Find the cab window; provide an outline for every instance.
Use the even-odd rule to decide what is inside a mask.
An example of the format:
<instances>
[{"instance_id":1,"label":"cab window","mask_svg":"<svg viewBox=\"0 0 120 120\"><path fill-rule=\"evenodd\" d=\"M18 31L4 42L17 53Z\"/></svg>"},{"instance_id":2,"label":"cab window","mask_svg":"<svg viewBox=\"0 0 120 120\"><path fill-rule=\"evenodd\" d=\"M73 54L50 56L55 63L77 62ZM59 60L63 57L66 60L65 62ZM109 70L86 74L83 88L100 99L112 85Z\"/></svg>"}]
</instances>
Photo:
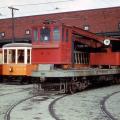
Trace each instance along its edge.
<instances>
[{"instance_id":1,"label":"cab window","mask_svg":"<svg viewBox=\"0 0 120 120\"><path fill-rule=\"evenodd\" d=\"M69 34L68 29L66 29L66 43L68 40L68 36Z\"/></svg>"},{"instance_id":2,"label":"cab window","mask_svg":"<svg viewBox=\"0 0 120 120\"><path fill-rule=\"evenodd\" d=\"M38 41L38 30L36 29L33 30L33 35L34 41Z\"/></svg>"},{"instance_id":3,"label":"cab window","mask_svg":"<svg viewBox=\"0 0 120 120\"><path fill-rule=\"evenodd\" d=\"M64 41L64 28L62 26L62 41Z\"/></svg>"},{"instance_id":4,"label":"cab window","mask_svg":"<svg viewBox=\"0 0 120 120\"><path fill-rule=\"evenodd\" d=\"M57 41L60 40L60 31L58 27L55 27L53 30L53 39Z\"/></svg>"},{"instance_id":5,"label":"cab window","mask_svg":"<svg viewBox=\"0 0 120 120\"><path fill-rule=\"evenodd\" d=\"M50 28L48 28L44 27L46 28L41 28L40 31L40 41L49 41L50 39Z\"/></svg>"}]
</instances>

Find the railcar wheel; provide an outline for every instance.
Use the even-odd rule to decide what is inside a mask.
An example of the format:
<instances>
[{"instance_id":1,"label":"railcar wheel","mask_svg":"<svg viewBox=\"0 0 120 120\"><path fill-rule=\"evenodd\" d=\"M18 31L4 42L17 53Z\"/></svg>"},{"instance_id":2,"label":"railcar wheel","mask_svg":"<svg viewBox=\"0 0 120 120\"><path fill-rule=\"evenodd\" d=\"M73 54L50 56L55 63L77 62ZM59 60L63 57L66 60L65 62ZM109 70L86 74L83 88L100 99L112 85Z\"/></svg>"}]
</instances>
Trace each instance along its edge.
<instances>
[{"instance_id":1,"label":"railcar wheel","mask_svg":"<svg viewBox=\"0 0 120 120\"><path fill-rule=\"evenodd\" d=\"M83 84L83 89L87 88L89 86L89 82L88 81L84 81Z\"/></svg>"},{"instance_id":2,"label":"railcar wheel","mask_svg":"<svg viewBox=\"0 0 120 120\"><path fill-rule=\"evenodd\" d=\"M119 83L117 84L120 84L120 78L118 79Z\"/></svg>"},{"instance_id":3,"label":"railcar wheel","mask_svg":"<svg viewBox=\"0 0 120 120\"><path fill-rule=\"evenodd\" d=\"M0 83L3 83L4 82L3 77L4 76L0 76Z\"/></svg>"},{"instance_id":4,"label":"railcar wheel","mask_svg":"<svg viewBox=\"0 0 120 120\"><path fill-rule=\"evenodd\" d=\"M69 90L70 94L73 94L77 92L77 88L76 84L72 83L69 87Z\"/></svg>"},{"instance_id":5,"label":"railcar wheel","mask_svg":"<svg viewBox=\"0 0 120 120\"><path fill-rule=\"evenodd\" d=\"M20 84L23 85L25 84L25 79L23 77L19 77Z\"/></svg>"},{"instance_id":6,"label":"railcar wheel","mask_svg":"<svg viewBox=\"0 0 120 120\"><path fill-rule=\"evenodd\" d=\"M80 81L78 89L80 92L83 88L82 87L82 83Z\"/></svg>"},{"instance_id":7,"label":"railcar wheel","mask_svg":"<svg viewBox=\"0 0 120 120\"><path fill-rule=\"evenodd\" d=\"M21 85L28 84L28 80L26 76L21 76L19 77L20 83Z\"/></svg>"}]
</instances>

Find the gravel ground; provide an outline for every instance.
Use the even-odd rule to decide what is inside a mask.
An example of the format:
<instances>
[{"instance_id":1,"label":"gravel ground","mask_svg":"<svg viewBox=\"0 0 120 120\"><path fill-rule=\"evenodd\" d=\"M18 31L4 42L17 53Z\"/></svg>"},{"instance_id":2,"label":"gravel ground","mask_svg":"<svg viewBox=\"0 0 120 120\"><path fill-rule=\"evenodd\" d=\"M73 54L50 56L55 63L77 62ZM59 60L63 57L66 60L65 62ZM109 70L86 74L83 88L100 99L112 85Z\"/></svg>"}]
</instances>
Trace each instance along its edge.
<instances>
[{"instance_id":1,"label":"gravel ground","mask_svg":"<svg viewBox=\"0 0 120 120\"><path fill-rule=\"evenodd\" d=\"M63 120L108 120L106 116L103 113L100 108L100 99L101 101L103 97L114 92L119 91L120 91L120 86L112 86L108 87L102 88L86 91L72 95L68 96L64 98L59 101L58 100L54 106L56 115L62 119ZM107 106L108 110L112 109L111 110L111 113L113 113L113 109L115 114L114 115L118 117L118 120L120 120L120 115L119 117L120 109L120 95L118 98L118 95L116 94L117 96L113 96L111 99L115 101L114 102L110 102L111 100L107 102L107 105L112 104L110 106L110 107ZM117 103L119 105L116 110ZM114 100L114 97L115 97L116 100Z\"/></svg>"},{"instance_id":2,"label":"gravel ground","mask_svg":"<svg viewBox=\"0 0 120 120\"><path fill-rule=\"evenodd\" d=\"M16 109L12 110L11 115L11 120L54 120L50 114L48 108L49 104L55 99L58 97L57 96L53 96L49 97L44 101L41 100L45 97L47 96L37 96L39 97L35 97L20 104L16 107L14 108Z\"/></svg>"},{"instance_id":3,"label":"gravel ground","mask_svg":"<svg viewBox=\"0 0 120 120\"><path fill-rule=\"evenodd\" d=\"M80 92L72 95L67 96L57 101L54 105L54 111L57 116L58 117L62 120L108 120L107 118L101 110L100 107L100 102L103 98L105 96L117 91L120 91L120 85L116 85L118 86L113 86L96 89L91 90L87 91ZM14 108L11 112L11 120L54 120L50 114L48 108L49 104L54 100L59 97L61 96L59 95L55 96L51 95L47 96L48 95L43 95L41 96L37 96L27 100L21 103ZM31 91L33 87L29 85L20 86L10 85L1 85L0 83L0 94L11 93L9 92L14 92L13 94L3 95L5 96L0 96L0 120L4 120L4 116L9 107L15 103L19 101L28 97L32 96L32 94L30 94L30 90L26 90L31 87ZM106 102L106 106L108 111L114 115L118 120L120 119L120 94L114 94L116 95L110 97ZM26 91L17 93L16 91L23 90L23 89L28 91Z\"/></svg>"},{"instance_id":4,"label":"gravel ground","mask_svg":"<svg viewBox=\"0 0 120 120\"><path fill-rule=\"evenodd\" d=\"M25 85L21 86L17 85L8 85L0 84L0 96L1 94L0 99L0 120L4 120L4 116L9 107L20 100L21 100L27 97L31 96L31 94L29 94L30 90L31 87L32 89L32 86L30 85ZM30 88L29 89L29 90L26 89Z\"/></svg>"}]
</instances>

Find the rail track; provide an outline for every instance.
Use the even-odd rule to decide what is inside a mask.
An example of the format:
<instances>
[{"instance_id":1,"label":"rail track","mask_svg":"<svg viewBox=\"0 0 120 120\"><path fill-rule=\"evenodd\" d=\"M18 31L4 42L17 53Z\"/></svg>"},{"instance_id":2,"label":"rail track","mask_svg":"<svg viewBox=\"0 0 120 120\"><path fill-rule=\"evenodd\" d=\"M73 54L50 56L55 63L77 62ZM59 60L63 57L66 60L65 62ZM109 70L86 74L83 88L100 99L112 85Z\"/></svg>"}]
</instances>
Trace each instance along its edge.
<instances>
[{"instance_id":1,"label":"rail track","mask_svg":"<svg viewBox=\"0 0 120 120\"><path fill-rule=\"evenodd\" d=\"M54 108L54 104L59 100L69 95L64 95L52 101L49 105L49 111L52 117L56 120L61 120L55 113Z\"/></svg>"},{"instance_id":2,"label":"rail track","mask_svg":"<svg viewBox=\"0 0 120 120\"><path fill-rule=\"evenodd\" d=\"M100 102L100 106L102 111L106 116L109 120L119 120L113 116L107 109L105 105L106 101L112 96L118 93L120 93L120 91L116 91L118 92L114 92L104 97L103 98ZM52 117L56 120L61 120L61 119L55 112L54 106L57 101L63 98L68 96L69 95L64 95L52 101L49 105L49 111Z\"/></svg>"},{"instance_id":3,"label":"rail track","mask_svg":"<svg viewBox=\"0 0 120 120\"><path fill-rule=\"evenodd\" d=\"M106 116L107 116L109 120L119 120L115 118L107 109L105 104L108 99L112 96L118 93L120 93L120 91L116 91L118 92L114 92L106 96L100 101L100 105L101 109Z\"/></svg>"},{"instance_id":4,"label":"rail track","mask_svg":"<svg viewBox=\"0 0 120 120\"><path fill-rule=\"evenodd\" d=\"M43 93L37 95L36 95L23 99L22 100L17 102L11 106L9 108L6 112L4 116L4 120L11 120L10 115L12 111L15 107L23 102L24 102L30 99L41 95L41 96L44 94ZM54 94L49 92L50 93L44 93L45 94L44 95L48 96L52 95L56 95L57 93ZM42 97L41 100L42 101L44 101L50 98L47 97Z\"/></svg>"},{"instance_id":5,"label":"rail track","mask_svg":"<svg viewBox=\"0 0 120 120\"><path fill-rule=\"evenodd\" d=\"M59 93L47 92L41 92L40 94L36 95L34 95L30 97L23 99L22 100L17 102L11 106L9 108L6 112L4 118L4 120L11 120L11 119L10 115L13 109L17 106L23 102L24 102L34 97L41 96L41 97L40 101L44 101L48 100L50 96L53 96L58 94ZM100 107L102 111L106 116L109 120L119 120L115 118L107 109L105 104L108 99L112 96L120 92L120 91L116 91L118 92L114 92L104 97L103 98L100 102ZM65 97L70 96L65 94L63 95L61 95L53 100L52 100L48 106L48 108L49 112L53 119L57 120L61 120L61 119L56 113L54 107L55 103L59 100Z\"/></svg>"}]
</instances>

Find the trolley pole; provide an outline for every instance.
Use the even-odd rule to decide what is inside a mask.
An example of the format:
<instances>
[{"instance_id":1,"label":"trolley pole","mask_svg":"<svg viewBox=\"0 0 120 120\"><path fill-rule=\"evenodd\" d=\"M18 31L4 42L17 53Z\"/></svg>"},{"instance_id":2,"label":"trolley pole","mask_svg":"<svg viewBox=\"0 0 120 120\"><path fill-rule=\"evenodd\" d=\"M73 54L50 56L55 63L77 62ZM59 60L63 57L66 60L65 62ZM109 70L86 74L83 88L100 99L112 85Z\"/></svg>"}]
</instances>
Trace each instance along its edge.
<instances>
[{"instance_id":1,"label":"trolley pole","mask_svg":"<svg viewBox=\"0 0 120 120\"><path fill-rule=\"evenodd\" d=\"M14 10L20 10L18 9L13 7L9 7L7 8L11 9L12 15L12 43L16 42L15 41L15 31L14 18Z\"/></svg>"}]
</instances>

